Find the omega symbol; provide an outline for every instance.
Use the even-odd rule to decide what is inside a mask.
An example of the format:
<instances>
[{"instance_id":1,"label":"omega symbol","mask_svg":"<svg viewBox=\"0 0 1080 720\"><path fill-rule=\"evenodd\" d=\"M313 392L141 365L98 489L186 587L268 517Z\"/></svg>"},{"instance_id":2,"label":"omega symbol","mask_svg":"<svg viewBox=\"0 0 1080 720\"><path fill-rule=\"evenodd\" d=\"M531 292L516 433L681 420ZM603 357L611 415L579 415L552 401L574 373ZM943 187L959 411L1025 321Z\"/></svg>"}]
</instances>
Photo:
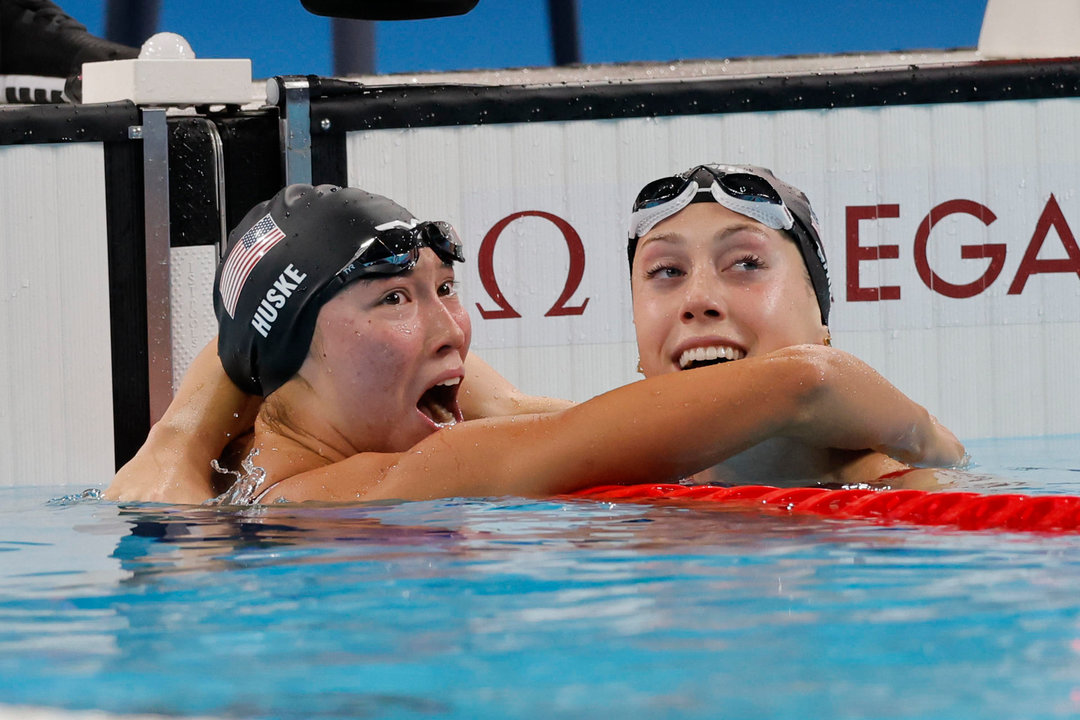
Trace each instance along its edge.
<instances>
[{"instance_id":1,"label":"omega symbol","mask_svg":"<svg viewBox=\"0 0 1080 720\"><path fill-rule=\"evenodd\" d=\"M497 309L486 310L477 302L477 307L483 319L496 319L517 318L522 317L510 304L499 288L495 275L493 261L495 246L501 234L509 224L522 217L537 217L550 221L560 230L567 245L570 261L567 277L563 291L544 317L582 315L590 298L585 298L579 306L566 305L580 285L585 265L585 252L580 236L566 220L547 212L531 210L513 213L496 223L483 238L478 257L478 270L484 289L497 306Z\"/></svg>"}]
</instances>

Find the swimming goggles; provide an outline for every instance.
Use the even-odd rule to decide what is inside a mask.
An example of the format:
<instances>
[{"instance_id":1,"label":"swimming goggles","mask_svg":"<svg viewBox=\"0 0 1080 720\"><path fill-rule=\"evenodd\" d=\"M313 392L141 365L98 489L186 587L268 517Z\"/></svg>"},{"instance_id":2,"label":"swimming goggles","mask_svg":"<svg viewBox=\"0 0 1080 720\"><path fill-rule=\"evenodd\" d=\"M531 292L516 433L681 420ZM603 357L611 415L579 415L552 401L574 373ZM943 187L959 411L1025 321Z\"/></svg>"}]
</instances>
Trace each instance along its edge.
<instances>
[{"instance_id":1,"label":"swimming goggles","mask_svg":"<svg viewBox=\"0 0 1080 720\"><path fill-rule=\"evenodd\" d=\"M646 234L661 221L676 214L693 202L700 202L699 193L709 193L718 204L777 230L791 230L794 224L794 217L779 194L767 180L742 168L722 165L700 165L685 173L653 181L644 186L635 200L630 220L629 237L633 241Z\"/></svg>"},{"instance_id":2,"label":"swimming goggles","mask_svg":"<svg viewBox=\"0 0 1080 720\"><path fill-rule=\"evenodd\" d=\"M335 276L331 282L344 283L367 276L383 276L400 274L411 270L419 260L421 250L425 247L431 248L444 263L464 262L463 246L457 233L449 223L442 221L426 221L409 228L400 224L376 230L375 235L361 243L353 257Z\"/></svg>"}]
</instances>

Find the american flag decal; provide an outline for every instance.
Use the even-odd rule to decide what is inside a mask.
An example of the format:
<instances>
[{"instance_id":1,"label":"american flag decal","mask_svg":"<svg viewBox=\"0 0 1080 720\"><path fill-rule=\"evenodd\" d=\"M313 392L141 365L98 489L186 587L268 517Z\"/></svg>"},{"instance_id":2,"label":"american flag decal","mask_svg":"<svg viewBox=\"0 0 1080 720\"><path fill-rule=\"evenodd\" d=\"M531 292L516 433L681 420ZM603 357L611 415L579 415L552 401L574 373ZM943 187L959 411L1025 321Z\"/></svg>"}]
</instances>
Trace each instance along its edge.
<instances>
[{"instance_id":1,"label":"american flag decal","mask_svg":"<svg viewBox=\"0 0 1080 720\"><path fill-rule=\"evenodd\" d=\"M242 236L233 248L223 267L219 283L219 288L223 304L229 316L233 318L240 293L250 273L262 257L285 236L273 219L271 215L267 214Z\"/></svg>"}]
</instances>

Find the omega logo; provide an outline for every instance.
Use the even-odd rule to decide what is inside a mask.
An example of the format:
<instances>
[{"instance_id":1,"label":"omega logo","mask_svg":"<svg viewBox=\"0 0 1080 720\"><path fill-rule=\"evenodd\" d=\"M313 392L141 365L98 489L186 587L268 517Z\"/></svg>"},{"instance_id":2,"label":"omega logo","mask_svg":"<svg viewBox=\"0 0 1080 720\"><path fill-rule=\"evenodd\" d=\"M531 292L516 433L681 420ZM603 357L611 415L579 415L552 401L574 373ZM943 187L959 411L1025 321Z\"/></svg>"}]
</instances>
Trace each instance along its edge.
<instances>
[{"instance_id":1,"label":"omega logo","mask_svg":"<svg viewBox=\"0 0 1080 720\"><path fill-rule=\"evenodd\" d=\"M489 310L476 303L477 308L484 319L497 319L520 318L520 314L510 304L499 288L495 275L493 261L495 246L502 232L513 222L523 217L537 217L549 221L560 230L569 251L570 263L564 288L552 307L545 313L544 317L582 315L590 299L586 297L580 305L574 306L567 304L580 285L585 266L585 250L579 234L566 220L554 214L541 211L529 210L514 213L502 219L489 230L482 240L478 258L478 270L483 287L498 308Z\"/></svg>"}]
</instances>

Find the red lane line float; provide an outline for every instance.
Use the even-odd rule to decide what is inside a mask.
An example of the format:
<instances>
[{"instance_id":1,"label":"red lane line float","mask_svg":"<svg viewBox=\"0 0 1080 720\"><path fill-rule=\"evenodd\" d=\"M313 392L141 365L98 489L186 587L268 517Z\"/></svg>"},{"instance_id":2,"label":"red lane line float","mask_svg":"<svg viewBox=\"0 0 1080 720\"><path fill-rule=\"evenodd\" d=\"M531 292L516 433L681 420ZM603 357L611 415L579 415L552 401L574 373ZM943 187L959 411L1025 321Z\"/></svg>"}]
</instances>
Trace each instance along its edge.
<instances>
[{"instance_id":1,"label":"red lane line float","mask_svg":"<svg viewBox=\"0 0 1080 720\"><path fill-rule=\"evenodd\" d=\"M829 489L812 487L780 488L753 485L732 487L690 486L667 484L600 485L572 493L568 497L605 501L652 501L674 503L715 503L731 506L828 517L955 527L967 530L1002 530L1064 533L1080 531L1080 496L1031 496L1019 494L984 495L970 492L948 492L915 490Z\"/></svg>"}]
</instances>

